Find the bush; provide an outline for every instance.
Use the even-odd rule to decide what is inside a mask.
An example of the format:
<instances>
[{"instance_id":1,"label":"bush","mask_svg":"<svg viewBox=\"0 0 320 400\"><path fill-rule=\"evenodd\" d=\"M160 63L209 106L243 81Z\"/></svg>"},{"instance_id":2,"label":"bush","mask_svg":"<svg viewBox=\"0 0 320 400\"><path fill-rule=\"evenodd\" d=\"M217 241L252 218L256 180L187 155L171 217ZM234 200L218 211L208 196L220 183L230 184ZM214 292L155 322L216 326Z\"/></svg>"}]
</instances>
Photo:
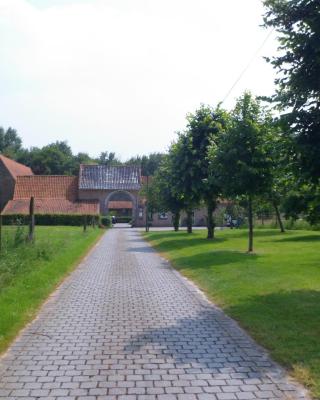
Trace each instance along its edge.
<instances>
[{"instance_id":1,"label":"bush","mask_svg":"<svg viewBox=\"0 0 320 400\"><path fill-rule=\"evenodd\" d=\"M107 227L111 226L111 218L108 216L103 216L100 218L100 222L103 226Z\"/></svg>"},{"instance_id":2,"label":"bush","mask_svg":"<svg viewBox=\"0 0 320 400\"><path fill-rule=\"evenodd\" d=\"M75 214L39 214L35 216L35 224L38 225L52 226L56 225L67 226L82 226L84 223L84 216ZM14 215L3 215L3 225L25 225L29 223L29 216L16 214ZM87 218L87 223L88 225L92 224L94 219L95 224L98 224L99 220L99 216L93 216L89 215Z\"/></svg>"}]
</instances>

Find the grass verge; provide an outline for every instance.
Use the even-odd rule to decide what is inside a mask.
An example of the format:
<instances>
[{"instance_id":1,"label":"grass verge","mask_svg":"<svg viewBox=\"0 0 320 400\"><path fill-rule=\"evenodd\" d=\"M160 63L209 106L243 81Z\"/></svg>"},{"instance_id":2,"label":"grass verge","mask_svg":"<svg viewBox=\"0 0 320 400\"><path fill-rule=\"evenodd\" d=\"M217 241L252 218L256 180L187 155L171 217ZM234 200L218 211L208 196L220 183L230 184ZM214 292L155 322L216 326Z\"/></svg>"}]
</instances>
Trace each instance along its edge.
<instances>
[{"instance_id":1,"label":"grass verge","mask_svg":"<svg viewBox=\"0 0 320 400\"><path fill-rule=\"evenodd\" d=\"M5 227L3 251L0 256L0 353L4 351L22 327L34 317L39 307L42 303L62 280L77 264L104 231L97 229L88 229L85 234L80 227L68 227L56 226L48 227L38 226L36 230L36 240L34 244L28 244L24 243L25 232L19 227L20 231L10 227Z\"/></svg>"},{"instance_id":2,"label":"grass verge","mask_svg":"<svg viewBox=\"0 0 320 400\"><path fill-rule=\"evenodd\" d=\"M213 301L224 309L226 313L235 319L261 344L271 352L272 357L286 367L294 377L310 389L315 398L320 398L320 232L304 231L289 231L284 234L272 229L258 229L255 234L255 254L250 255L245 252L247 245L247 232L243 230L228 230L218 231L214 241L205 240L206 232L202 230L189 235L184 232L159 231L146 233L145 237L160 252L171 261L176 269L199 285Z\"/></svg>"}]
</instances>

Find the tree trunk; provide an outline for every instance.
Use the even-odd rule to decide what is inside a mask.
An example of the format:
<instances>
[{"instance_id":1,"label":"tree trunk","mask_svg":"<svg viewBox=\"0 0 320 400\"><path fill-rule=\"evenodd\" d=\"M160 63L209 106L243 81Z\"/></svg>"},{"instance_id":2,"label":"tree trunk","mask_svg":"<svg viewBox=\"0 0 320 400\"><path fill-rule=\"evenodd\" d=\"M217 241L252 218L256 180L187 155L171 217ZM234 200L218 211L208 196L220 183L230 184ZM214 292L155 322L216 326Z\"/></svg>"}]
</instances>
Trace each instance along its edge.
<instances>
[{"instance_id":1,"label":"tree trunk","mask_svg":"<svg viewBox=\"0 0 320 400\"><path fill-rule=\"evenodd\" d=\"M192 211L187 211L187 231L188 233L192 233Z\"/></svg>"},{"instance_id":2,"label":"tree trunk","mask_svg":"<svg viewBox=\"0 0 320 400\"><path fill-rule=\"evenodd\" d=\"M145 205L146 220L145 229L146 232L149 232L149 217L148 202L146 202Z\"/></svg>"},{"instance_id":3,"label":"tree trunk","mask_svg":"<svg viewBox=\"0 0 320 400\"><path fill-rule=\"evenodd\" d=\"M173 217L173 221L174 231L179 231L180 217L180 212L175 212L177 213L174 213Z\"/></svg>"},{"instance_id":4,"label":"tree trunk","mask_svg":"<svg viewBox=\"0 0 320 400\"><path fill-rule=\"evenodd\" d=\"M215 208L214 202L211 200L210 199L207 203L207 214L208 212L207 221L207 239L213 239L214 237L214 233L215 225L213 216L213 212Z\"/></svg>"},{"instance_id":5,"label":"tree trunk","mask_svg":"<svg viewBox=\"0 0 320 400\"><path fill-rule=\"evenodd\" d=\"M285 231L281 217L277 203L274 200L273 205L275 209L277 221L279 225L281 233L284 233Z\"/></svg>"},{"instance_id":6,"label":"tree trunk","mask_svg":"<svg viewBox=\"0 0 320 400\"><path fill-rule=\"evenodd\" d=\"M253 251L253 215L252 204L252 200L251 196L249 196L248 201L248 214L249 232L249 240L248 251L249 253Z\"/></svg>"}]
</instances>

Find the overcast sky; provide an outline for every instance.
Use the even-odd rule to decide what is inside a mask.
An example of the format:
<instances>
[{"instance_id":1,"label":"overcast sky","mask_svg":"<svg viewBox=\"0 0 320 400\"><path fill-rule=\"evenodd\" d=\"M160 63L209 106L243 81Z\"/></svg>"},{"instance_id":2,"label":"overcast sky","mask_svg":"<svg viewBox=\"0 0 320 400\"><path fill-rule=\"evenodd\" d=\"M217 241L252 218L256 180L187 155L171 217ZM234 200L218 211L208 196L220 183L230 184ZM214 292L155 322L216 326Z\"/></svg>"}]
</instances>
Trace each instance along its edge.
<instances>
[{"instance_id":1,"label":"overcast sky","mask_svg":"<svg viewBox=\"0 0 320 400\"><path fill-rule=\"evenodd\" d=\"M94 156L105 150L114 151L124 160L133 155L166 150L178 130L184 130L186 113L194 111L201 103L215 105L222 100L235 80L264 40L268 32L261 28L263 9L261 0L0 0L0 126L16 128L26 146L41 146L57 140L67 140L74 152L85 151ZM228 108L232 107L236 98L247 88L259 95L272 93L275 73L261 56L276 53L276 41L273 34L225 103Z\"/></svg>"}]
</instances>

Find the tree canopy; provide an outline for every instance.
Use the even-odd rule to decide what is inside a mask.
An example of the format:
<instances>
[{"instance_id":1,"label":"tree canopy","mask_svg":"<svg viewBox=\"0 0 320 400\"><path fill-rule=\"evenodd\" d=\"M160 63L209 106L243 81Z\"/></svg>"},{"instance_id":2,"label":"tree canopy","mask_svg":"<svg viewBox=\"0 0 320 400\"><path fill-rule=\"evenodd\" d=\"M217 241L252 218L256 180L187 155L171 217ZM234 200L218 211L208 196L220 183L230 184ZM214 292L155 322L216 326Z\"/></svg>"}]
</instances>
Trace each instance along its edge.
<instances>
[{"instance_id":1,"label":"tree canopy","mask_svg":"<svg viewBox=\"0 0 320 400\"><path fill-rule=\"evenodd\" d=\"M264 3L267 9L264 20L266 26L274 28L278 33L279 46L280 54L268 60L278 72L278 76L276 80L277 90L273 100L284 113L283 117L290 127L290 131L293 138L294 149L299 178L303 178L314 183L319 183L320 175L320 51L320 4L318 0L265 0Z\"/></svg>"},{"instance_id":2,"label":"tree canopy","mask_svg":"<svg viewBox=\"0 0 320 400\"><path fill-rule=\"evenodd\" d=\"M268 125L266 113L257 100L247 91L243 96L239 98L231 115L231 121L230 126L220 141L219 146L213 146L210 155L212 162L212 167L217 175L219 180L225 197L234 199L243 196L248 202L249 226L249 243L248 250L252 252L253 248L252 240L253 236L253 213L252 208L254 197L270 192L272 183L271 164L268 142Z\"/></svg>"}]
</instances>

